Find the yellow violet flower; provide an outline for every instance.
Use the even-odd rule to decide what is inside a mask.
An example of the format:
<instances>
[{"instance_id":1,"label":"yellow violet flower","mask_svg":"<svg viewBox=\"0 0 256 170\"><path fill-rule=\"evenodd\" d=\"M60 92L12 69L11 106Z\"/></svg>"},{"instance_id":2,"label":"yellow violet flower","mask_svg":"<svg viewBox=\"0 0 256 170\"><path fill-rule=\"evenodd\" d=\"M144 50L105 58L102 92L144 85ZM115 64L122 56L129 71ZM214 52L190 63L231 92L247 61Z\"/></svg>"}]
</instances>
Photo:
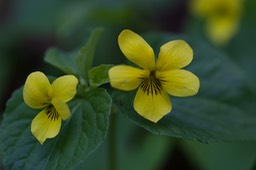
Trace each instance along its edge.
<instances>
[{"instance_id":1,"label":"yellow violet flower","mask_svg":"<svg viewBox=\"0 0 256 170\"><path fill-rule=\"evenodd\" d=\"M69 117L71 113L69 108L66 102L70 101L74 97L76 93L76 89L78 82L77 78L72 75L67 75L60 77L55 80L51 84L46 76L41 72L37 71L30 74L27 78L24 86L23 93L23 97L26 104L30 107L36 109L43 109L33 120L31 126L31 132L37 139L42 145L46 139L55 137L59 133L61 125L61 120L65 120Z\"/></svg>"},{"instance_id":2,"label":"yellow violet flower","mask_svg":"<svg viewBox=\"0 0 256 170\"><path fill-rule=\"evenodd\" d=\"M136 68L131 66L121 65L112 67L109 72L110 83L112 87L122 90L128 91L138 88L138 90L134 100L134 108L139 115L155 123L161 119L162 117L170 112L172 108L171 102L168 94L181 97L194 95L198 92L199 86L199 79L192 73L181 68L187 66L192 60L193 56L193 52L189 45L184 40L176 40L168 42L161 47L157 61L155 63L155 57L153 49L149 46L145 40L137 34L129 30L123 30L118 37L118 43L121 50L126 57L128 59L142 68Z\"/></svg>"},{"instance_id":3,"label":"yellow violet flower","mask_svg":"<svg viewBox=\"0 0 256 170\"><path fill-rule=\"evenodd\" d=\"M208 36L212 41L214 44L219 45L224 45L228 43L231 38L235 35L238 30L242 9L242 4L243 0L192 0L190 5L192 13L196 16L200 17L204 17L206 20L206 32Z\"/></svg>"}]
</instances>

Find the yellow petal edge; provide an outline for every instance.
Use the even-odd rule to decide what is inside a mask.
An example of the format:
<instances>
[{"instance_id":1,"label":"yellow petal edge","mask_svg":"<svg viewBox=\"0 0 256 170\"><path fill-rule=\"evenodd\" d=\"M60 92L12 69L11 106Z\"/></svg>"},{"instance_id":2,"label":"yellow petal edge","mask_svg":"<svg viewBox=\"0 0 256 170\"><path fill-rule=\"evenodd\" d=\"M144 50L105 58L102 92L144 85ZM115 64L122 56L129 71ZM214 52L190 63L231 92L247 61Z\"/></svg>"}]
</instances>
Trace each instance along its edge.
<instances>
[{"instance_id":1,"label":"yellow petal edge","mask_svg":"<svg viewBox=\"0 0 256 170\"><path fill-rule=\"evenodd\" d=\"M31 127L31 131L32 133L40 143L41 144L43 144L47 138L52 138L56 136L59 132L61 127L61 120L60 118L54 121L53 121L49 118L48 117L45 109L38 114L37 115L32 121Z\"/></svg>"},{"instance_id":2,"label":"yellow petal edge","mask_svg":"<svg viewBox=\"0 0 256 170\"><path fill-rule=\"evenodd\" d=\"M131 61L141 67L147 70L154 70L155 68L155 57L154 52L153 50L145 40L137 34L130 30L126 29L127 30L124 30L119 34L118 41L119 46L124 55Z\"/></svg>"},{"instance_id":3,"label":"yellow petal edge","mask_svg":"<svg viewBox=\"0 0 256 170\"><path fill-rule=\"evenodd\" d=\"M47 77L42 72L38 71L34 72L33 72L27 77L23 90L23 98L26 104L32 108L42 108L49 104L48 90L50 87L51 86L49 81Z\"/></svg>"},{"instance_id":4,"label":"yellow petal edge","mask_svg":"<svg viewBox=\"0 0 256 170\"><path fill-rule=\"evenodd\" d=\"M110 69L109 72L109 77L111 86L118 89L127 91L136 89L142 81L143 80L142 78L147 76L149 75L149 71L145 70L142 70L134 67L122 65L118 65L120 66L115 66Z\"/></svg>"},{"instance_id":5,"label":"yellow petal edge","mask_svg":"<svg viewBox=\"0 0 256 170\"><path fill-rule=\"evenodd\" d=\"M148 94L150 95L148 95L143 92L141 88L139 88L135 97L134 102L134 108L138 114L139 114L146 119L156 123L164 116L170 112L171 112L172 107L171 102L167 93L163 91L162 90L161 94L155 95Z\"/></svg>"}]
</instances>

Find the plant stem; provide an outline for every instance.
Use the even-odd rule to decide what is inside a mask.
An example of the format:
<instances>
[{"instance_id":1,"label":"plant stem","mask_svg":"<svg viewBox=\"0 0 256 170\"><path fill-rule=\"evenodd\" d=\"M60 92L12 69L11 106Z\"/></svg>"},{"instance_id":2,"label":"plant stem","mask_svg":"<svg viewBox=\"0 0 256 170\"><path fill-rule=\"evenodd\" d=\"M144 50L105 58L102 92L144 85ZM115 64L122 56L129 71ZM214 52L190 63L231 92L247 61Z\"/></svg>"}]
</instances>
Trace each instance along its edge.
<instances>
[{"instance_id":1,"label":"plant stem","mask_svg":"<svg viewBox=\"0 0 256 170\"><path fill-rule=\"evenodd\" d=\"M108 149L109 157L109 170L117 170L117 161L116 144L116 131L117 119L115 114L116 113L112 111L110 124L109 135L109 147L108 145L109 151Z\"/></svg>"}]
</instances>

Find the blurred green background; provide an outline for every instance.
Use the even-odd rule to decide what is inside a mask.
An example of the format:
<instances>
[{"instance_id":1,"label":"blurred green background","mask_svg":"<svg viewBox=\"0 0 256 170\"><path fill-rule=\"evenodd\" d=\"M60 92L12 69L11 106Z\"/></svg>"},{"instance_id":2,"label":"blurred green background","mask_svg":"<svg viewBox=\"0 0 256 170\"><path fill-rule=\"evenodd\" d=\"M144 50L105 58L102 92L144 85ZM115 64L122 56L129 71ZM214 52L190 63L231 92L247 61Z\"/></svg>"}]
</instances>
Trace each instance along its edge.
<instances>
[{"instance_id":1,"label":"blurred green background","mask_svg":"<svg viewBox=\"0 0 256 170\"><path fill-rule=\"evenodd\" d=\"M92 29L98 27L103 27L104 31L95 52L94 65L103 64L117 64L126 62L118 47L117 37L121 30L128 28L138 33L143 33L153 31L181 34L200 39L211 44L205 35L202 21L192 16L187 7L188 1L184 0L78 0L71 1L65 0L1 0L0 5L0 105L1 121L6 102L14 90L23 84L28 74L36 70L43 70L46 74L57 76L62 74L60 71L45 63L43 59L46 50L50 47L57 47L65 51L70 51L81 47L86 41ZM206 144L163 136L152 135L147 131L135 125L123 115L115 115L118 121L116 134L117 152L117 161L118 169L124 170L128 169L139 170L163 170L167 169L178 170L245 170L256 169L256 142L242 142ZM247 0L244 4L244 10L239 31L231 41L225 47L216 47L244 69L251 89L256 93L255 77L256 50L255 46L256 42L256 4L255 0ZM107 169L109 161L108 139L101 147L81 164L77 169ZM1 165L0 169L4 169Z\"/></svg>"}]
</instances>

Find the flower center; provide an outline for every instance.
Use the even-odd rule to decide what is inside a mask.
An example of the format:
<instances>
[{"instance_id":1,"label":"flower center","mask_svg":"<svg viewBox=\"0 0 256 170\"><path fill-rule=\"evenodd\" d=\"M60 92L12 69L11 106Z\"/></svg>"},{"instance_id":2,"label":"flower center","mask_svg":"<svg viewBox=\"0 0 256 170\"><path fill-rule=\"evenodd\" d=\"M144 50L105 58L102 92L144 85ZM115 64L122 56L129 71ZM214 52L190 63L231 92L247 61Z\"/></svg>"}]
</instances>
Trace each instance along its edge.
<instances>
[{"instance_id":1,"label":"flower center","mask_svg":"<svg viewBox=\"0 0 256 170\"><path fill-rule=\"evenodd\" d=\"M48 117L49 120L50 118L52 122L53 121L58 120L59 116L58 112L57 111L54 107L53 105L49 105L46 109L46 113Z\"/></svg>"},{"instance_id":2,"label":"flower center","mask_svg":"<svg viewBox=\"0 0 256 170\"><path fill-rule=\"evenodd\" d=\"M150 95L148 94L155 95L161 94L161 90L163 89L161 82L161 80L157 78L156 79L155 71L151 71L149 77L145 78L140 85L140 87L145 94Z\"/></svg>"}]
</instances>

